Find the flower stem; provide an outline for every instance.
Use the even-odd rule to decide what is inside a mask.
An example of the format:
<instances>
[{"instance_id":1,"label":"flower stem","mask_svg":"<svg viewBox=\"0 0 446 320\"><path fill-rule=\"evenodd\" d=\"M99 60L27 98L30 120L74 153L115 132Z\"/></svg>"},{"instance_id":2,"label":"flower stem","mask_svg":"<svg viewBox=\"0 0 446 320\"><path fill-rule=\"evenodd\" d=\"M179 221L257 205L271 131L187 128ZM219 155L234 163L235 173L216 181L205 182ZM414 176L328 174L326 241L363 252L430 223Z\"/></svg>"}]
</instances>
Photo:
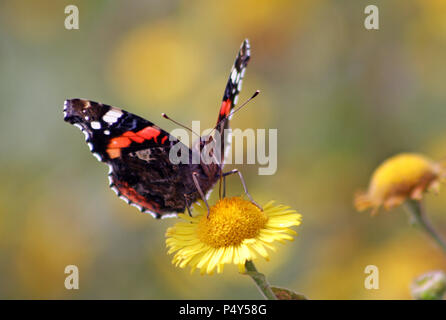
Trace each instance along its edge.
<instances>
[{"instance_id":1,"label":"flower stem","mask_svg":"<svg viewBox=\"0 0 446 320\"><path fill-rule=\"evenodd\" d=\"M277 300L277 298L273 292L264 274L258 272L253 262L249 260L245 261L245 266L246 270L245 274L250 276L254 281L255 282L257 287L264 297L265 299L270 300Z\"/></svg>"},{"instance_id":2,"label":"flower stem","mask_svg":"<svg viewBox=\"0 0 446 320\"><path fill-rule=\"evenodd\" d=\"M411 223L419 227L429 235L446 254L446 242L437 232L432 226L425 213L422 205L421 201L413 200L407 200L406 203L406 207L411 219Z\"/></svg>"}]
</instances>

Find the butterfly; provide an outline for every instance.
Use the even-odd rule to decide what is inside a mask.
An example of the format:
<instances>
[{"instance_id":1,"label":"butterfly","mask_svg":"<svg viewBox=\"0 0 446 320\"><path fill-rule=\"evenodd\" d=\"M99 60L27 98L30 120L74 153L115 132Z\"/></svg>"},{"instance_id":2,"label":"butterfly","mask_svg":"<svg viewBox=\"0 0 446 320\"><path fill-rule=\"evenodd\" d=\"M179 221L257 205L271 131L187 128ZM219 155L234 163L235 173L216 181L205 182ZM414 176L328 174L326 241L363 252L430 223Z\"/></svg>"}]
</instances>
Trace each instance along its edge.
<instances>
[{"instance_id":1,"label":"butterfly","mask_svg":"<svg viewBox=\"0 0 446 320\"><path fill-rule=\"evenodd\" d=\"M80 129L85 135L85 139L93 155L100 161L106 163L109 167L109 184L111 188L121 199L156 218L172 217L184 212L194 203L201 198L205 201L206 196L222 176L224 161L224 152L220 152L218 161L209 163L189 161L188 163L173 163L169 157L171 149L182 142L150 121L124 110L108 105L88 100L75 98L64 101L64 120ZM224 137L224 130L228 128L230 117L242 87L242 82L250 56L250 45L247 39L241 45L230 73L214 130ZM198 141L198 147L202 148L207 142L201 137ZM188 150L188 159L192 159L193 151L184 145L180 145ZM222 140L221 145L222 150L227 147L230 142ZM240 173L246 193L248 194L242 177Z\"/></svg>"}]
</instances>

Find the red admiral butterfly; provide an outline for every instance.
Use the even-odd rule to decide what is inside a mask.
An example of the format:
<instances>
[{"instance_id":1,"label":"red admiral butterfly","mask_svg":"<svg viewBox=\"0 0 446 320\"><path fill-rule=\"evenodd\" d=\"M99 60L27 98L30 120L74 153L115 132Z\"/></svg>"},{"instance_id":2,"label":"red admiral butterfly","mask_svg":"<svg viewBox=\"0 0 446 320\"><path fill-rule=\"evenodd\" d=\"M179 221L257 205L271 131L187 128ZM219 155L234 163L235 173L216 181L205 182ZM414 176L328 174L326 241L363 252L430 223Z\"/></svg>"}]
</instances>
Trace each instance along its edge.
<instances>
[{"instance_id":1,"label":"red admiral butterfly","mask_svg":"<svg viewBox=\"0 0 446 320\"><path fill-rule=\"evenodd\" d=\"M169 152L174 145L181 142L177 139L151 122L126 111L108 105L81 99L71 99L65 101L64 114L64 120L80 128L84 134L91 151L98 160L108 164L110 186L121 199L136 207L141 211L150 213L156 218L176 216L200 198L205 200L205 196L220 178L222 172L224 152L219 163L206 164L200 161L196 165L191 161L187 164L182 163L174 164L169 160ZM250 47L247 39L242 44L233 66L227 83L219 113L215 130L223 136L223 130L229 127L230 114L237 101L246 67L250 57ZM192 159L192 150L185 146L189 151L189 159ZM224 174L236 173L243 176L236 170ZM222 149L229 144L222 141ZM200 139L199 144L203 146L204 141Z\"/></svg>"}]
</instances>

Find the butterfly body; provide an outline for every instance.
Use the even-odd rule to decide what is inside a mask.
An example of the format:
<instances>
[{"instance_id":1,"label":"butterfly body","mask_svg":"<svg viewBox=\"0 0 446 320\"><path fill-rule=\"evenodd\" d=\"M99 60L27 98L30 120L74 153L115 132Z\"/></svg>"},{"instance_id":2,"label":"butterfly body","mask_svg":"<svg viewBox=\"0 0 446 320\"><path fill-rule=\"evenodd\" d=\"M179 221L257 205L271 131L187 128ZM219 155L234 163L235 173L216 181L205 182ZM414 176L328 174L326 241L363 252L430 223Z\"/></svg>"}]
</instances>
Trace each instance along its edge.
<instances>
[{"instance_id":1,"label":"butterfly body","mask_svg":"<svg viewBox=\"0 0 446 320\"><path fill-rule=\"evenodd\" d=\"M200 193L197 187L196 182L204 193L208 193L219 179L222 171L224 152L218 161L207 163L198 155L199 161L194 161L194 151L199 153L210 140L201 138L196 145L189 149L174 137L153 123L145 119L124 110L108 105L84 99L70 99L65 101L64 112L64 120L76 126L84 132L87 144L95 157L109 166L109 178L110 186L120 198L144 212L150 213L156 218L175 216L182 212L200 198ZM228 127L228 117L236 102L244 72L249 58L249 44L246 39L242 45L231 72L220 109L217 122L216 131L222 134L224 129ZM179 145L188 152L186 163L173 163L170 158L172 148ZM222 150L228 143L222 143Z\"/></svg>"}]
</instances>

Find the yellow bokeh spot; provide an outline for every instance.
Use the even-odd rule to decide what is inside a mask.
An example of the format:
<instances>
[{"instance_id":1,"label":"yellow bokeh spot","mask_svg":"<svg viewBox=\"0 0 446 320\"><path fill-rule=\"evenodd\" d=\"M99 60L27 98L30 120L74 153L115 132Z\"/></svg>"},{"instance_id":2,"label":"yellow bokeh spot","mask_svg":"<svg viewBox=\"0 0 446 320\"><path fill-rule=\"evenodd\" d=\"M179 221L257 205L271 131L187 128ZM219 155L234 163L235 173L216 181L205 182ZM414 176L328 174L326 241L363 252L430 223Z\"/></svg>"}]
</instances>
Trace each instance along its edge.
<instances>
[{"instance_id":1,"label":"yellow bokeh spot","mask_svg":"<svg viewBox=\"0 0 446 320\"><path fill-rule=\"evenodd\" d=\"M249 201L236 197L231 198L225 198L221 200L215 205L211 207L209 217L203 216L200 221L197 230L198 238L203 242L214 248L227 247L233 245L235 246L240 244L246 239L250 239L255 238L264 226L268 219L265 213Z\"/></svg>"},{"instance_id":2,"label":"yellow bokeh spot","mask_svg":"<svg viewBox=\"0 0 446 320\"><path fill-rule=\"evenodd\" d=\"M157 104L174 102L186 96L198 79L203 61L200 57L200 50L194 46L191 42L180 36L172 24L166 22L155 25L144 25L137 28L126 35L119 44L110 61L111 79L112 83L127 101L131 101L136 104L150 105L151 108Z\"/></svg>"}]
</instances>

